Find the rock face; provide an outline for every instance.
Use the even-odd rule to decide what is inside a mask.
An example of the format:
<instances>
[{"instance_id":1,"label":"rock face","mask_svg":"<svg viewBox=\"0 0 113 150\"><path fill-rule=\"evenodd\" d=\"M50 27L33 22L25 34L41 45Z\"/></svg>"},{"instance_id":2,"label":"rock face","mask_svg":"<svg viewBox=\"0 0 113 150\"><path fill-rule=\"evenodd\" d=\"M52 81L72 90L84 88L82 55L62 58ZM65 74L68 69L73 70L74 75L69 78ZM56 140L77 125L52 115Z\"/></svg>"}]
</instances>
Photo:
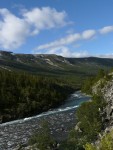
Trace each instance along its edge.
<instances>
[{"instance_id":1,"label":"rock face","mask_svg":"<svg viewBox=\"0 0 113 150\"><path fill-rule=\"evenodd\" d=\"M109 81L111 82L108 82L102 90L103 95L104 93L104 98L106 99L107 103L106 111L107 113L107 118L113 120L113 80Z\"/></svg>"},{"instance_id":2,"label":"rock face","mask_svg":"<svg viewBox=\"0 0 113 150\"><path fill-rule=\"evenodd\" d=\"M104 79L100 79L97 83L96 82L92 88L92 94L102 94L102 95L105 100L107 105L106 106L106 107L102 113L104 114L105 113L106 118L104 118L104 125L105 129L100 132L102 133L99 133L97 140L93 143L96 147L97 148L99 149L99 145L103 137L106 137L104 136L108 133L111 133L112 135L113 131L112 133L113 129L113 73L109 73L111 74L108 74L108 76L103 78Z\"/></svg>"},{"instance_id":3,"label":"rock face","mask_svg":"<svg viewBox=\"0 0 113 150\"><path fill-rule=\"evenodd\" d=\"M112 123L113 121L113 76L111 73L109 76L109 79L104 78L98 81L92 88L92 92L93 94L102 93L102 94L104 98L107 103L107 105L105 109L106 115L106 119Z\"/></svg>"}]
</instances>

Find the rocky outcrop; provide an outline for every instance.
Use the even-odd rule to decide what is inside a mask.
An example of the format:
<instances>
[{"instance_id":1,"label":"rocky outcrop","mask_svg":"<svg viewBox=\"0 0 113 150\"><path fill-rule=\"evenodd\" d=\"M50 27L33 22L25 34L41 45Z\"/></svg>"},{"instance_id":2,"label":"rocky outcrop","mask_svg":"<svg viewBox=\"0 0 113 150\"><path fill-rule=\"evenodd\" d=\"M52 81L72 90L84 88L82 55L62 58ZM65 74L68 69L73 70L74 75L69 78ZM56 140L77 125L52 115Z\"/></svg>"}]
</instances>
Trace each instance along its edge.
<instances>
[{"instance_id":1,"label":"rocky outcrop","mask_svg":"<svg viewBox=\"0 0 113 150\"><path fill-rule=\"evenodd\" d=\"M106 114L106 120L108 120L110 124L113 124L113 74L111 74L107 76L109 77L107 78L105 77L97 82L92 88L92 93L95 94L100 94L100 92L103 96L105 100L107 105L106 106L105 110Z\"/></svg>"}]
</instances>

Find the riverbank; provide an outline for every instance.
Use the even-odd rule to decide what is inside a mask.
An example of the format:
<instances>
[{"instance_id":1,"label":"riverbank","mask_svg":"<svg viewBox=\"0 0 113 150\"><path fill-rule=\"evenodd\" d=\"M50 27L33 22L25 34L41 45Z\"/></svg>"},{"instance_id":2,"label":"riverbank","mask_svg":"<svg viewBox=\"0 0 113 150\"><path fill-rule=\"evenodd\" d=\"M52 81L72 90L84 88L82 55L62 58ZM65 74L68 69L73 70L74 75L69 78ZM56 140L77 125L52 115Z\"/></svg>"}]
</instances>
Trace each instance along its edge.
<instances>
[{"instance_id":1,"label":"riverbank","mask_svg":"<svg viewBox=\"0 0 113 150\"><path fill-rule=\"evenodd\" d=\"M11 122L0 125L0 150L12 150L20 144L25 145L27 144L28 140L32 135L34 132L38 132L39 131L41 127L40 124L42 121L42 120L46 120L50 123L50 127L51 133L57 140L64 140L67 136L70 130L70 129L74 127L76 123L76 119L75 115L76 109L82 102L89 100L89 97L86 96L79 92L75 92L77 93L72 94L70 98L66 101L66 103L62 105L62 106L55 110L55 109L45 113L46 114L41 114L34 117L24 119L15 121L16 122Z\"/></svg>"}]
</instances>

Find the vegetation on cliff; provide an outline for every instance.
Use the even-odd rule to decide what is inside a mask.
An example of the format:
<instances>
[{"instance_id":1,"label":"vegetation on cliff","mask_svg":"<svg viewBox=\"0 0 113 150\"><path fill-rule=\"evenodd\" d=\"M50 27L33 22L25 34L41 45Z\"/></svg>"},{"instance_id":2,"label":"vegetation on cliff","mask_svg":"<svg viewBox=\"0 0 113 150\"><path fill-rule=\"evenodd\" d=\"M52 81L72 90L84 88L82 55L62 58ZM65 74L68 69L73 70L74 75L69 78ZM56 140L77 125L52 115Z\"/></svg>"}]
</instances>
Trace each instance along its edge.
<instances>
[{"instance_id":1,"label":"vegetation on cliff","mask_svg":"<svg viewBox=\"0 0 113 150\"><path fill-rule=\"evenodd\" d=\"M111 74L107 74L104 70L100 70L96 77L92 77L86 81L85 81L83 86L82 91L93 96L91 100L91 101L83 103L78 109L76 115L77 115L78 123L75 128L75 129L72 130L68 139L66 142L67 146L69 150L111 150L113 149L113 132L107 133L109 134L104 134L104 136L102 136L100 142L98 141L98 144L91 144L98 140L99 140L99 134L104 132L104 131L106 127L106 118L107 114L105 110L105 109L107 106L108 105L103 92L102 94L100 89L98 94L98 88L96 95L93 92L92 94L92 90L93 86L99 84L99 88L102 89L106 84L106 83L111 81L112 77L112 72ZM64 149L66 149L66 148L64 145Z\"/></svg>"},{"instance_id":2,"label":"vegetation on cliff","mask_svg":"<svg viewBox=\"0 0 113 150\"><path fill-rule=\"evenodd\" d=\"M99 70L97 75L93 77L91 77L85 80L82 86L82 92L89 94L92 94L92 86L96 83L101 79L105 77L107 79L109 79L109 76L105 70L101 69Z\"/></svg>"},{"instance_id":3,"label":"vegetation on cliff","mask_svg":"<svg viewBox=\"0 0 113 150\"><path fill-rule=\"evenodd\" d=\"M88 143L84 146L85 150L113 150L113 129L110 133L106 133L102 138L98 144L96 145Z\"/></svg>"},{"instance_id":4,"label":"vegetation on cliff","mask_svg":"<svg viewBox=\"0 0 113 150\"><path fill-rule=\"evenodd\" d=\"M84 150L84 145L88 142L92 142L96 140L98 135L104 127L104 123L103 116L106 115L101 113L103 110L106 104L102 96L98 95L99 96L94 96L91 101L83 103L78 109L76 114L77 116L78 125L71 131L69 136L66 142L66 144L63 144L63 149L66 150L67 150L66 147L68 147L68 150Z\"/></svg>"}]
</instances>

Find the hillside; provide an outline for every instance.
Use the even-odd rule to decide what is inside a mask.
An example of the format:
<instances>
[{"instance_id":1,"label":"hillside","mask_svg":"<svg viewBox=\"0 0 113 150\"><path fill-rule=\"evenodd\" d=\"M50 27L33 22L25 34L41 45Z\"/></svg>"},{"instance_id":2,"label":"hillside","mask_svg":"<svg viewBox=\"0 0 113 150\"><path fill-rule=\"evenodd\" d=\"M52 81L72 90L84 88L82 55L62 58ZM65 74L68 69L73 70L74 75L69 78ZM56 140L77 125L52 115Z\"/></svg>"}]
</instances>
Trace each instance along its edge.
<instances>
[{"instance_id":1,"label":"hillside","mask_svg":"<svg viewBox=\"0 0 113 150\"><path fill-rule=\"evenodd\" d=\"M93 85L92 89L92 93L95 94L102 93L103 96L107 104L107 105L104 111L105 111L106 115L106 119L105 117L107 125L112 126L113 120L113 73L111 73L109 74L103 78L98 81L98 82Z\"/></svg>"},{"instance_id":2,"label":"hillside","mask_svg":"<svg viewBox=\"0 0 113 150\"><path fill-rule=\"evenodd\" d=\"M89 92L90 91L93 96L95 97L95 95L98 96L102 95L101 96L101 101L106 102L102 110L101 107L98 107L98 111L100 114L100 119L102 122L103 127L102 127L100 131L97 135L97 137L94 141L94 138L93 141L87 141L90 142L85 145L85 150L112 150L113 148L113 72L109 72L111 73L104 75L104 74L102 75L104 76L97 80L96 78L91 80L90 81L92 86L90 88L91 90L88 90L88 94ZM98 101L98 105L100 105L100 101ZM87 93L87 89L86 87L86 91ZM98 117L94 118L97 119L97 118ZM93 86L92 84L93 82ZM94 108L94 105L93 106ZM88 113L88 110L87 111ZM90 143L92 144L89 144Z\"/></svg>"},{"instance_id":3,"label":"hillside","mask_svg":"<svg viewBox=\"0 0 113 150\"><path fill-rule=\"evenodd\" d=\"M90 80L90 78L88 82L91 84L88 84L86 89L85 90L85 85L83 89L85 92L89 94L89 91L91 92L92 97L90 101L85 102L80 105L76 111L76 117L77 123L74 128L73 128L69 134L68 138L64 141L60 143L60 147L56 147L60 150L108 150L112 150L113 148L113 73L106 74L105 70L100 70L98 74ZM46 144L45 142L45 138L52 138L50 132L48 133L48 137L46 137L44 133L40 132L42 137L40 141L40 138L39 140L40 134L35 135L30 139L32 140L31 145L36 144L32 146L38 147L38 146L43 143L47 148L47 144L50 145L50 141L49 140ZM89 88L92 90L87 90L89 85ZM45 128L41 130L43 130L46 128L44 127Z\"/></svg>"},{"instance_id":4,"label":"hillside","mask_svg":"<svg viewBox=\"0 0 113 150\"><path fill-rule=\"evenodd\" d=\"M103 127L95 140L91 141L90 142L85 144L84 148L86 149L84 150L112 150L113 148L113 72L109 72L111 73L105 75L97 81L93 83L93 85L90 89L92 90L90 90L93 95L97 95L101 94L101 95L103 98L106 104L105 105L103 110L102 111L99 107L99 110L101 115L101 119L102 121ZM94 82L94 79L93 80Z\"/></svg>"},{"instance_id":5,"label":"hillside","mask_svg":"<svg viewBox=\"0 0 113 150\"><path fill-rule=\"evenodd\" d=\"M10 52L4 51L0 51L0 68L3 69L11 71L21 71L28 72L34 74L59 77L64 79L68 80L73 83L80 84L79 80L80 81L82 82L82 81L85 77L90 76L96 74L99 69L102 68L106 70L108 70L113 67L113 59L101 58L92 57L86 58L67 58L60 56L59 56L52 54L17 54Z\"/></svg>"}]
</instances>

